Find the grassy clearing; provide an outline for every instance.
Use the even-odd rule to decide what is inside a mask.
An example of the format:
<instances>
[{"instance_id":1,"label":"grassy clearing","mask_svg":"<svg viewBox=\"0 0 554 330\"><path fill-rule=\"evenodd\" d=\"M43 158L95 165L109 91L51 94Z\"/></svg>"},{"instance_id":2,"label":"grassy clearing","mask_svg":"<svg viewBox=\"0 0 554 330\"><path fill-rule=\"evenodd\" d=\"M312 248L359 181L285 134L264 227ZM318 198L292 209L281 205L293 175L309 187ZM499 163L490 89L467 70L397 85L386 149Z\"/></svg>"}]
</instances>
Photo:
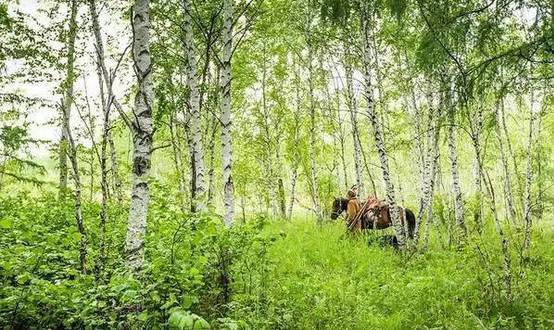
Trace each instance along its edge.
<instances>
[{"instance_id":1,"label":"grassy clearing","mask_svg":"<svg viewBox=\"0 0 554 330\"><path fill-rule=\"evenodd\" d=\"M312 221L298 220L291 223L271 225L271 229L283 233L284 238L276 242L269 251L268 260L271 268L258 292L260 304L264 306L246 315L237 312L237 318L247 318L250 323L264 328L389 329L432 328L459 329L496 328L549 328L554 326L554 292L553 288L554 250L550 234L536 232L532 265L526 272L526 278L515 278L513 304L508 304L502 289L500 259L492 256L500 256L499 241L489 230L484 238L469 242L464 249L442 248L435 236L430 249L424 254L402 255L392 249L375 244L368 246L367 239L375 241L379 234L355 238L347 237L340 223L316 226ZM478 244L484 256L477 251Z\"/></svg>"}]
</instances>

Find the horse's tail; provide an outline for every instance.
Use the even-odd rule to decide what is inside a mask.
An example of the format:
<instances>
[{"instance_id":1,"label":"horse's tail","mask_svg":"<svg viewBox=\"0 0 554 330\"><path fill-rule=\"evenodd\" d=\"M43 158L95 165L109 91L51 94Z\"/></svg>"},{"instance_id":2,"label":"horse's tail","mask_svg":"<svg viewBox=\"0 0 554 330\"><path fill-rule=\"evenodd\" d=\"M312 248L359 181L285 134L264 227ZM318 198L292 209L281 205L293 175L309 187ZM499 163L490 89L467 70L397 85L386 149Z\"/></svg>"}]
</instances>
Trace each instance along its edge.
<instances>
[{"instance_id":1,"label":"horse's tail","mask_svg":"<svg viewBox=\"0 0 554 330\"><path fill-rule=\"evenodd\" d=\"M410 209L406 208L405 207L406 222L407 220L408 228L408 234L410 239L414 239L414 235L416 223L415 215L414 214Z\"/></svg>"}]
</instances>

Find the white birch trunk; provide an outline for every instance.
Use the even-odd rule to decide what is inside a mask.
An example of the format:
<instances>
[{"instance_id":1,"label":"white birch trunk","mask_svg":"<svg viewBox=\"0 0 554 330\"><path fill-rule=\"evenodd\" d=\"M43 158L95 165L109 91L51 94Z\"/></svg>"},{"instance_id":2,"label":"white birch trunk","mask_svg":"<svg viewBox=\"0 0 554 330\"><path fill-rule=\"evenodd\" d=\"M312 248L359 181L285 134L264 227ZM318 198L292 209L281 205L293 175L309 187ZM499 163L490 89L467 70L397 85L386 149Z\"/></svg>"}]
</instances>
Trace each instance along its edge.
<instances>
[{"instance_id":1,"label":"white birch trunk","mask_svg":"<svg viewBox=\"0 0 554 330\"><path fill-rule=\"evenodd\" d=\"M191 126L193 159L194 173L195 191L194 210L201 210L205 208L205 192L206 190L204 176L204 152L202 142L200 106L200 90L198 84L199 80L198 65L198 60L196 54L196 48L194 44L194 38L192 17L191 10L191 0L183 0L184 22L184 47L187 60L187 65L186 69L187 75L187 85L190 94L188 107L191 114Z\"/></svg>"},{"instance_id":2,"label":"white birch trunk","mask_svg":"<svg viewBox=\"0 0 554 330\"><path fill-rule=\"evenodd\" d=\"M59 196L63 197L67 189L67 183L68 167L67 162L68 152L69 120L71 112L71 108L73 93L73 88L75 77L74 69L75 55L75 43L77 32L77 24L76 19L78 7L76 1L71 1L71 10L69 24L67 48L66 78L63 88L65 93L61 110L62 110L62 129L59 147Z\"/></svg>"},{"instance_id":3,"label":"white birch trunk","mask_svg":"<svg viewBox=\"0 0 554 330\"><path fill-rule=\"evenodd\" d=\"M233 153L232 147L231 124L231 60L233 48L232 40L233 38L233 4L234 0L223 0L223 29L222 33L223 39L223 53L221 73L222 94L221 111L222 139L222 159L223 173L224 195L224 223L227 228L232 227L234 216L234 185L232 177Z\"/></svg>"},{"instance_id":4,"label":"white birch trunk","mask_svg":"<svg viewBox=\"0 0 554 330\"><path fill-rule=\"evenodd\" d=\"M111 78L107 72L104 57L104 51L103 44L96 6L95 0L89 0L89 6L95 43L97 59L97 70L103 115L101 148L100 165L102 198L100 215L101 239L99 267L101 271L106 261L107 250L106 252L107 239L106 224L108 221L108 184L107 153L108 139L113 144L110 134L110 121L109 117L112 93L111 82ZM108 99L105 98L104 87L104 81L106 82L108 93Z\"/></svg>"},{"instance_id":5,"label":"white birch trunk","mask_svg":"<svg viewBox=\"0 0 554 330\"><path fill-rule=\"evenodd\" d=\"M455 114L453 106L450 102L447 106L449 123L448 128L448 141L449 153L450 167L452 179L452 189L454 197L454 208L456 225L463 239L467 233L464 219L465 215L462 192L460 182L458 164L458 157L457 144ZM452 95L450 92L448 98Z\"/></svg>"},{"instance_id":6,"label":"white birch trunk","mask_svg":"<svg viewBox=\"0 0 554 330\"><path fill-rule=\"evenodd\" d=\"M369 21L367 11L362 17L362 28L363 60L365 79L365 91L364 95L367 103L367 110L374 132L375 142L380 160L382 173L386 191L387 201L389 204L392 221L396 234L398 244L401 249L405 246L405 234L401 219L401 213L396 204L395 191L391 177L389 167L388 158L386 150L383 132L375 110L373 96L371 81L371 58Z\"/></svg>"},{"instance_id":7,"label":"white birch trunk","mask_svg":"<svg viewBox=\"0 0 554 330\"><path fill-rule=\"evenodd\" d=\"M511 175L508 163L504 141L504 138L501 131L501 122L502 118L500 109L504 107L504 97L502 96L496 106L495 113L496 120L495 131L499 145L504 177L504 186L503 184L505 199L506 197L506 206L507 216L511 221L515 223L516 218L516 214L512 190Z\"/></svg>"},{"instance_id":8,"label":"white birch trunk","mask_svg":"<svg viewBox=\"0 0 554 330\"><path fill-rule=\"evenodd\" d=\"M151 166L151 157L153 141L153 126L152 109L154 92L152 78L152 61L150 51L150 0L135 0L133 10L132 20L133 38L133 49L132 53L138 85L138 89L135 99L132 122L133 156L133 178L130 208L125 247L127 265L131 270L136 271L143 267L144 260L144 239L146 231L148 209L150 196L148 182Z\"/></svg>"},{"instance_id":9,"label":"white birch trunk","mask_svg":"<svg viewBox=\"0 0 554 330\"><path fill-rule=\"evenodd\" d=\"M435 131L435 107L432 103L432 96L427 97L429 101L428 118L427 141L427 149L424 157L423 174L422 173L423 178L420 202L417 219L421 219L424 210L426 210L431 198L431 181L435 180L430 176L433 174L433 167L435 163L435 149L437 145L435 140L436 136Z\"/></svg>"}]
</instances>

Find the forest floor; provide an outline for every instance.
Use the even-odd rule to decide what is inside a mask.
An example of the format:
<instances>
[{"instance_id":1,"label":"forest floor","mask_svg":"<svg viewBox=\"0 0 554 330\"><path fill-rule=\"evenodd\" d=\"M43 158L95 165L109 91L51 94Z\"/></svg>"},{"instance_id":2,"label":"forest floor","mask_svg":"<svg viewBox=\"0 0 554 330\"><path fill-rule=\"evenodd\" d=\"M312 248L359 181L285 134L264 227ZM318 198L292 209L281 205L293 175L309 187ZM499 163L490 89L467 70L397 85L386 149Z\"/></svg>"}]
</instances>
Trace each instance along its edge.
<instances>
[{"instance_id":1,"label":"forest floor","mask_svg":"<svg viewBox=\"0 0 554 330\"><path fill-rule=\"evenodd\" d=\"M522 275L518 262L517 248L513 249L513 264L512 302L508 301L503 286L500 241L493 230L488 230L482 235L469 240L463 248L449 246L445 238L436 235L443 230L432 229L431 245L425 253L402 254L389 247L383 247L382 233L373 233L355 238L345 235L342 223L330 223L319 227L311 220L297 220L290 223L272 225L273 230L283 233L284 239L277 241L270 249L269 256L271 271L264 284L269 305L256 319L261 320L279 319L271 327L283 328L320 329L402 329L425 328L451 329L532 328L554 328L554 246L551 228L535 230L532 259ZM514 232L512 236L515 240L519 235ZM368 241L376 242L369 246Z\"/></svg>"},{"instance_id":2,"label":"forest floor","mask_svg":"<svg viewBox=\"0 0 554 330\"><path fill-rule=\"evenodd\" d=\"M180 213L166 199L155 199L151 209L146 249L147 266L139 278L126 274L122 255L127 212L124 208L113 206L108 227L108 255L104 267L100 267L99 246L101 237L97 219L99 208L96 203L84 203L84 214L89 230L89 269L85 276L78 271L79 236L75 228L71 203L59 204L55 196L37 197L21 196L0 198L0 328L166 328L171 315L186 315L204 319L217 329L473 329L554 328L554 249L552 228L546 225L535 226L530 259L526 267L521 267L519 256L522 233L506 226L512 261L511 299L506 290L500 241L492 226L486 228L482 235L471 234L463 247L448 243L448 229L443 225L432 226L429 248L424 252L399 252L382 243L387 231L353 237L346 234L340 221L317 225L313 219L273 220L260 216L236 225L230 232L221 228L218 216L191 217Z\"/></svg>"}]
</instances>

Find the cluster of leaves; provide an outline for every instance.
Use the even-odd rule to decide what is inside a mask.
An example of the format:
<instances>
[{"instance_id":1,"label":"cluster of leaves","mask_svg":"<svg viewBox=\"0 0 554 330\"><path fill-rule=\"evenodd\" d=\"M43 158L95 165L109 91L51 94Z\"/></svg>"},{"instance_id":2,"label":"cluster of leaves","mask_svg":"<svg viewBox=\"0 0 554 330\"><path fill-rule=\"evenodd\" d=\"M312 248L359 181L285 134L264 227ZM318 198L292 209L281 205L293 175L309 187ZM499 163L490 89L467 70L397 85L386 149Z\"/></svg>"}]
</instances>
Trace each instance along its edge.
<instances>
[{"instance_id":1,"label":"cluster of leaves","mask_svg":"<svg viewBox=\"0 0 554 330\"><path fill-rule=\"evenodd\" d=\"M78 248L80 237L73 222L71 202L59 202L52 194L36 199L26 194L12 198L3 198L0 202L0 327L72 328L79 327L106 328L122 327L133 328L168 326L179 329L186 328L190 318L196 327L205 328L208 323L198 315L203 315L219 328L235 328L237 323L224 317L224 311L230 306L235 287L253 285L252 280L260 270L267 247L274 239L263 232L264 219L238 226L232 231L225 230L217 217L209 215L196 217L162 208L155 204L152 210L147 252L148 264L139 276L126 274L122 258L125 224L125 211L111 212L108 243L110 254L107 263L101 267L95 251L99 251L100 231L96 223L99 207L94 203L86 203L83 209L89 228L89 254L91 274L81 274L78 270Z\"/></svg>"}]
</instances>

